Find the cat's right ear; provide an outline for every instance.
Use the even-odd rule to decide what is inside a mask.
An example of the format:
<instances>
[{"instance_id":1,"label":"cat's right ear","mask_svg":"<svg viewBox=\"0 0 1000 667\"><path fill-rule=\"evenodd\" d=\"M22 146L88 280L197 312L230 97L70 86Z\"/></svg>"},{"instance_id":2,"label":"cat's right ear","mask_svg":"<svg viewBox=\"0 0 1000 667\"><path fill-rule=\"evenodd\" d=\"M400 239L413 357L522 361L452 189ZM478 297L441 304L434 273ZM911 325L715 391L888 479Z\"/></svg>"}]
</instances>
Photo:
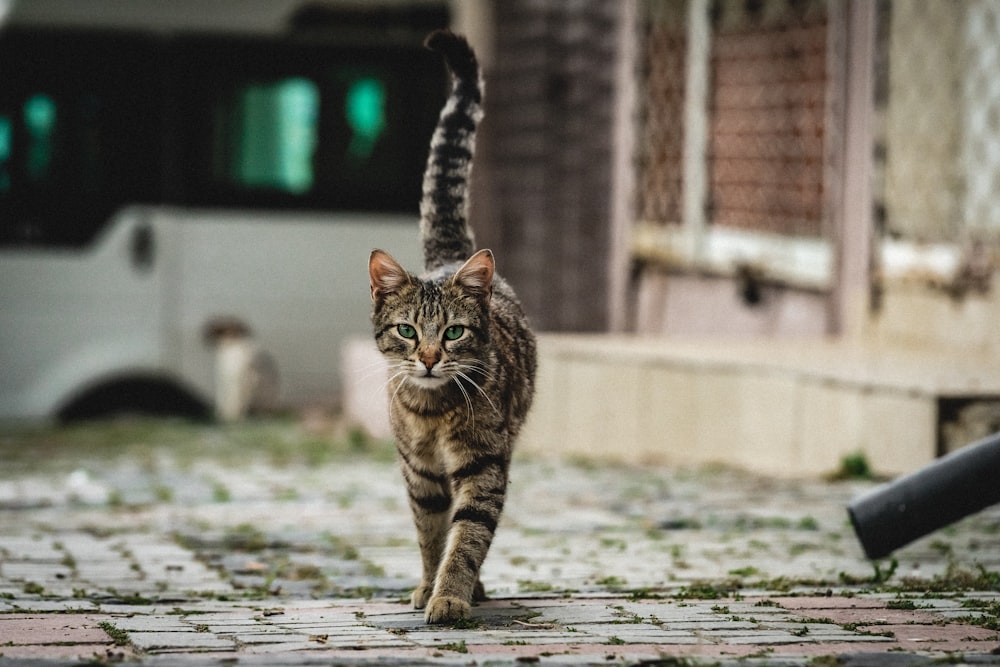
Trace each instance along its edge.
<instances>
[{"instance_id":1,"label":"cat's right ear","mask_svg":"<svg viewBox=\"0 0 1000 667\"><path fill-rule=\"evenodd\" d=\"M381 250L372 250L369 261L369 268L371 295L373 302L377 302L387 296L395 293L411 282L411 277L400 264L393 259L389 254Z\"/></svg>"}]
</instances>

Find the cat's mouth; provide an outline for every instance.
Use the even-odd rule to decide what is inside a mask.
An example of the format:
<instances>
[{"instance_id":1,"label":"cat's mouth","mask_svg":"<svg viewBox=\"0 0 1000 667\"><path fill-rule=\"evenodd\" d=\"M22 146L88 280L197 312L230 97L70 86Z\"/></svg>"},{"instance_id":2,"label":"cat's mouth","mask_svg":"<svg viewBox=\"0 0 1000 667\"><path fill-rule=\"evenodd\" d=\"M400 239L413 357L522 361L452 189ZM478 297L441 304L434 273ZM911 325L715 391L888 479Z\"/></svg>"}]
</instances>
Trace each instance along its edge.
<instances>
[{"instance_id":1,"label":"cat's mouth","mask_svg":"<svg viewBox=\"0 0 1000 667\"><path fill-rule=\"evenodd\" d=\"M430 371L420 375L411 375L407 378L410 383L418 387L426 389L433 389L438 388L449 382L449 378L435 375Z\"/></svg>"}]
</instances>

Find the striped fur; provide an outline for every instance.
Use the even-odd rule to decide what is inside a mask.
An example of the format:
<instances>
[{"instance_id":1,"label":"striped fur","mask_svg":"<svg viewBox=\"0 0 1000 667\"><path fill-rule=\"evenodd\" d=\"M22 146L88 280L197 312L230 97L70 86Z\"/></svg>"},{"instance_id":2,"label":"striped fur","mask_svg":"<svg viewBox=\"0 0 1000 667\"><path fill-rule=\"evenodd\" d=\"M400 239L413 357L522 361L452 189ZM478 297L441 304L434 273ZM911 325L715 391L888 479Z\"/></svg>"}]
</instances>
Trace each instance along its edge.
<instances>
[{"instance_id":1,"label":"striped fur","mask_svg":"<svg viewBox=\"0 0 1000 667\"><path fill-rule=\"evenodd\" d=\"M520 305L510 286L495 273L494 257L489 250L476 251L465 218L475 128L480 117L481 83L475 57L464 39L442 30L429 36L427 45L444 56L455 82L432 139L421 206L421 225L426 271L420 276L409 273L384 251L374 250L369 261L375 340L390 366L388 385L391 420L422 557L423 575L412 599L429 623L453 622L468 615L472 601L486 597L478 576L503 511L513 444L532 402L536 359L535 342Z\"/></svg>"},{"instance_id":2,"label":"striped fur","mask_svg":"<svg viewBox=\"0 0 1000 667\"><path fill-rule=\"evenodd\" d=\"M482 116L482 83L478 64L475 56L465 39L443 30L430 33L424 46L443 55L453 78L452 92L443 109L431 141L429 156L424 176L420 208L423 245L426 270L433 270L450 261L462 261L470 256L474 248L473 236L466 222L469 182L475 145L475 133Z\"/></svg>"}]
</instances>

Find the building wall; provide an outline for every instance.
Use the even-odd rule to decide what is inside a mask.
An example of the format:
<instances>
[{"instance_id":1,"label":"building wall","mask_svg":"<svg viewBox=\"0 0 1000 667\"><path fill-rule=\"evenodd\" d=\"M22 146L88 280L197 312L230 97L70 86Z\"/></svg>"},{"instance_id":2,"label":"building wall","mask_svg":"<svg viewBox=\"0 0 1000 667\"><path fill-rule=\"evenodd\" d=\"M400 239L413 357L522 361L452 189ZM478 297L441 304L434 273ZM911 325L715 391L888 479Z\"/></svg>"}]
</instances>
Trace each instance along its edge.
<instances>
[{"instance_id":1,"label":"building wall","mask_svg":"<svg viewBox=\"0 0 1000 667\"><path fill-rule=\"evenodd\" d=\"M635 329L641 333L689 337L718 336L732 338L755 337L820 337L827 333L828 300L825 294L761 284L756 285L726 277L668 274L646 271L636 283L637 300Z\"/></svg>"},{"instance_id":2,"label":"building wall","mask_svg":"<svg viewBox=\"0 0 1000 667\"><path fill-rule=\"evenodd\" d=\"M879 100L879 153L884 161L884 183L874 193L882 208L877 264L870 277L878 291L861 329L866 341L877 345L946 349L991 359L1000 355L996 324L1000 315L1000 297L996 275L1000 262L1000 81L997 66L1000 61L1000 11L992 0L970 0L959 3L937 3L932 0L896 0L880 16L886 97Z\"/></svg>"},{"instance_id":3,"label":"building wall","mask_svg":"<svg viewBox=\"0 0 1000 667\"><path fill-rule=\"evenodd\" d=\"M843 10L829 11L825 2L786 3L774 0L748 4L734 0L671 2L667 0L645 0L641 30L647 46L639 49L639 95L637 224L634 236L633 327L643 333L707 336L819 336L836 329L831 298L835 278L832 239L841 219L833 203L841 191L837 177L841 168L843 107L835 92L842 83Z\"/></svg>"},{"instance_id":4,"label":"building wall","mask_svg":"<svg viewBox=\"0 0 1000 667\"><path fill-rule=\"evenodd\" d=\"M515 287L536 329L542 330L602 331L608 327L610 196L617 26L620 7L616 0L583 0L571 3L508 0L493 3L493 63L487 70L486 116L479 137L472 218L480 247L491 247L497 256L499 270Z\"/></svg>"},{"instance_id":5,"label":"building wall","mask_svg":"<svg viewBox=\"0 0 1000 667\"><path fill-rule=\"evenodd\" d=\"M887 231L920 240L942 241L956 231L960 213L961 179L957 161L961 136L961 113L955 113L958 103L956 96L960 89L961 53L960 29L964 3L942 3L931 0L892 2L888 39L881 47L888 50L889 91L885 111L885 133L886 161L884 189Z\"/></svg>"}]
</instances>

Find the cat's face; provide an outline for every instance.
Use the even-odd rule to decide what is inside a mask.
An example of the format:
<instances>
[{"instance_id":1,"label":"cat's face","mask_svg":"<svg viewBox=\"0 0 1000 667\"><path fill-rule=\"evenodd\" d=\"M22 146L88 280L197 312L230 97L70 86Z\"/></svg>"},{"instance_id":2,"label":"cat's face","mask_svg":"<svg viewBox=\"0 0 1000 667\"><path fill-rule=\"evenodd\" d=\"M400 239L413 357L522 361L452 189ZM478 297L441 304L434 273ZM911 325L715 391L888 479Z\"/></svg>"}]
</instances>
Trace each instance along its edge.
<instances>
[{"instance_id":1,"label":"cat's face","mask_svg":"<svg viewBox=\"0 0 1000 667\"><path fill-rule=\"evenodd\" d=\"M406 272L386 253L374 251L369 266L374 309L372 317L377 345L389 362L392 375L402 379L404 385L426 390L435 390L462 379L477 385L487 371L486 357L489 347L489 304L493 273L493 257L487 250L478 253L453 275L440 280L422 280Z\"/></svg>"}]
</instances>

